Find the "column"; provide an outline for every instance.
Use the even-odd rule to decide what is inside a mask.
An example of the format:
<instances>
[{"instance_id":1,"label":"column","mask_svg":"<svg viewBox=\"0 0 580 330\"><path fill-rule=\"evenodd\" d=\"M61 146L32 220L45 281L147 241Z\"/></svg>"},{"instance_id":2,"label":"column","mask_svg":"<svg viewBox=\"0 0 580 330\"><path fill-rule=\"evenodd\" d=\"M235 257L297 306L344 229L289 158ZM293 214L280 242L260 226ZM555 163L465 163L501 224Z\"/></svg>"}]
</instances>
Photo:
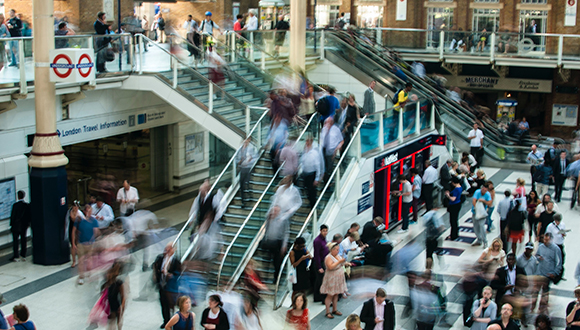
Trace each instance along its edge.
<instances>
[{"instance_id":1,"label":"column","mask_svg":"<svg viewBox=\"0 0 580 330\"><path fill-rule=\"evenodd\" d=\"M307 0L291 0L290 5L291 20L290 23L290 62L291 68L295 70L298 69L305 70L305 59L306 37L306 15L303 14L306 13Z\"/></svg>"},{"instance_id":2,"label":"column","mask_svg":"<svg viewBox=\"0 0 580 330\"><path fill-rule=\"evenodd\" d=\"M67 177L65 166L68 162L56 131L56 107L55 84L50 82L49 75L49 51L54 48L53 0L33 0L33 43L35 67L35 108L36 132L29 162L31 168L30 175L30 193L32 220L31 227L32 231L33 257L33 263L45 265L54 265L69 262L69 242L64 240L65 226L65 218L69 201L67 201Z\"/></svg>"}]
</instances>

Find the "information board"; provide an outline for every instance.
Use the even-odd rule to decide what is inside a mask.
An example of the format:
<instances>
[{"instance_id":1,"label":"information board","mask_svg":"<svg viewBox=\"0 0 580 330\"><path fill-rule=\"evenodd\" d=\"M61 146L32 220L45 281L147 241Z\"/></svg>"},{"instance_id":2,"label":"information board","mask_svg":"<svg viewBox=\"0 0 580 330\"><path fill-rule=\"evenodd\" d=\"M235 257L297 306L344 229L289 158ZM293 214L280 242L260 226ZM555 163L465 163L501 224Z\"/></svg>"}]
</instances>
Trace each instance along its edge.
<instances>
[{"instance_id":1,"label":"information board","mask_svg":"<svg viewBox=\"0 0 580 330\"><path fill-rule=\"evenodd\" d=\"M10 217L12 206L16 201L15 180L14 178L9 178L11 179L0 180L0 220L7 219Z\"/></svg>"}]
</instances>

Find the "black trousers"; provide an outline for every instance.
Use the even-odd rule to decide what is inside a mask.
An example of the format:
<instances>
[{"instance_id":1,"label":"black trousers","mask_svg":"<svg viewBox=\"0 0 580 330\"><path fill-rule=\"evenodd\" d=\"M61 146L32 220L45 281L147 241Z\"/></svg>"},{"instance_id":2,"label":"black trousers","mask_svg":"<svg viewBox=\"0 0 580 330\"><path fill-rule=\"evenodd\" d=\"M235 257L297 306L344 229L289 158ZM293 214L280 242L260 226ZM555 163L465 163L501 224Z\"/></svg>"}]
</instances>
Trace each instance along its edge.
<instances>
[{"instance_id":1,"label":"black trousers","mask_svg":"<svg viewBox=\"0 0 580 330\"><path fill-rule=\"evenodd\" d=\"M272 261L274 268L274 277L276 281L276 279L279 273L281 266L283 257L281 253L283 242L282 240L278 240L276 241L265 241L265 247Z\"/></svg>"},{"instance_id":2,"label":"black trousers","mask_svg":"<svg viewBox=\"0 0 580 330\"><path fill-rule=\"evenodd\" d=\"M159 290L159 295L162 314L163 320L163 324L165 324L169 321L172 316L172 310L171 312L172 307L171 300L171 293L161 288Z\"/></svg>"},{"instance_id":3,"label":"black trousers","mask_svg":"<svg viewBox=\"0 0 580 330\"><path fill-rule=\"evenodd\" d=\"M477 165L474 167L476 168L480 168L482 165L483 153L483 148L477 147L471 147L470 149L470 153L473 155L477 162Z\"/></svg>"},{"instance_id":4,"label":"black trousers","mask_svg":"<svg viewBox=\"0 0 580 330\"><path fill-rule=\"evenodd\" d=\"M313 208L316 202L317 198L317 187L314 186L314 182L316 177L316 172L311 172L313 173L303 173L302 175L304 186L307 192L307 196L310 204L310 208Z\"/></svg>"},{"instance_id":5,"label":"black trousers","mask_svg":"<svg viewBox=\"0 0 580 330\"><path fill-rule=\"evenodd\" d=\"M536 191L536 181L534 179L534 174L536 170L536 168L535 166L531 166L530 168L531 180L531 189L532 191Z\"/></svg>"},{"instance_id":6,"label":"black trousers","mask_svg":"<svg viewBox=\"0 0 580 330\"><path fill-rule=\"evenodd\" d=\"M449 205L448 209L450 222L451 230L450 236L453 241L459 237L458 228L458 219L462 204L460 203L456 203L458 204L453 204Z\"/></svg>"},{"instance_id":7,"label":"black trousers","mask_svg":"<svg viewBox=\"0 0 580 330\"><path fill-rule=\"evenodd\" d=\"M420 330L433 330L434 326L434 323L429 323L417 321L416 323L417 325L417 329Z\"/></svg>"},{"instance_id":8,"label":"black trousers","mask_svg":"<svg viewBox=\"0 0 580 330\"><path fill-rule=\"evenodd\" d=\"M425 202L426 211L430 211L433 207L433 185L432 183L430 184L423 184L422 189Z\"/></svg>"},{"instance_id":9,"label":"black trousers","mask_svg":"<svg viewBox=\"0 0 580 330\"><path fill-rule=\"evenodd\" d=\"M555 202L560 202L561 200L562 189L566 179L566 176L562 175L559 175L555 176L555 194L554 199L557 201Z\"/></svg>"},{"instance_id":10,"label":"black trousers","mask_svg":"<svg viewBox=\"0 0 580 330\"><path fill-rule=\"evenodd\" d=\"M438 239L436 238L427 238L426 241L426 258L433 258L433 253L437 250L438 246Z\"/></svg>"},{"instance_id":11,"label":"black trousers","mask_svg":"<svg viewBox=\"0 0 580 330\"><path fill-rule=\"evenodd\" d=\"M22 230L24 231L16 232L12 231L13 243L13 257L18 259L19 255L19 237L20 239L20 255L23 259L24 258L26 257L27 247L26 230Z\"/></svg>"},{"instance_id":12,"label":"black trousers","mask_svg":"<svg viewBox=\"0 0 580 330\"><path fill-rule=\"evenodd\" d=\"M245 203L248 193L249 187L249 183L251 176L251 168L249 167L242 167L240 171L240 186L242 203Z\"/></svg>"},{"instance_id":13,"label":"black trousers","mask_svg":"<svg viewBox=\"0 0 580 330\"><path fill-rule=\"evenodd\" d=\"M500 237L502 241L503 245L503 249L507 254L507 235L505 234L505 230L507 226L507 219L500 219Z\"/></svg>"},{"instance_id":14,"label":"black trousers","mask_svg":"<svg viewBox=\"0 0 580 330\"><path fill-rule=\"evenodd\" d=\"M313 298L314 302L323 302L326 297L326 295L320 293L320 289L325 274L324 273L320 273L318 269L314 269L315 275L316 273L315 278L313 294Z\"/></svg>"}]
</instances>

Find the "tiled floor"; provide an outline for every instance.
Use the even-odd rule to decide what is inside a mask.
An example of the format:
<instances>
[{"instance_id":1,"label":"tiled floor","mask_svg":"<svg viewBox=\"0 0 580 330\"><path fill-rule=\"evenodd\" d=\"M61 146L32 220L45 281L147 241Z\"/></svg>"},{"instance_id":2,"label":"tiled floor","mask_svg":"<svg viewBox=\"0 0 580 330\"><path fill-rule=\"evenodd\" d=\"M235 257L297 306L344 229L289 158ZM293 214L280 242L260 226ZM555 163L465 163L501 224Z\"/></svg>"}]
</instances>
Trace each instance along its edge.
<instances>
[{"instance_id":1,"label":"tiled floor","mask_svg":"<svg viewBox=\"0 0 580 330\"><path fill-rule=\"evenodd\" d=\"M7 293L8 303L0 307L7 314L14 304L25 303L31 309L31 317L39 329L84 329L87 325L87 317L90 309L98 298L98 281L89 282L82 286L75 285L76 278L69 265L46 267L34 265L29 261L22 263L12 263L0 267L0 291ZM328 321L324 316L324 306L319 303L311 303L309 307L313 329L337 330L344 329L345 316L351 313L359 313L363 302L371 297L377 287L385 287L390 298L394 301L397 314L397 329L413 330L412 319L404 319L400 316L408 295L405 276L396 275L387 282L370 279L357 280L349 283L352 296L339 302L339 309L346 315ZM444 267L436 261L434 270L438 274L444 276L445 290L448 294L449 304L447 321L452 323L452 329L462 329L461 311L459 283L465 266L474 262L482 252L482 247L473 247L465 243L445 241L439 245L448 248L455 248L463 250L460 256L444 256ZM568 255L566 263L566 280L553 287L553 294L550 299L551 316L556 320L556 328L561 328L567 303L573 299L572 291L576 284L573 273L580 258L572 252L580 247L580 243L572 238L579 227L576 222L578 211L562 205L561 209L567 226L572 229L566 244ZM136 270L129 275L130 296L125 314L124 329L157 329L161 322L160 309L155 292L148 292L149 301L133 301L139 294L144 284L149 281L150 273ZM500 192L507 188L514 188L516 178L521 177L529 181L529 173L485 168L488 177L496 183L496 190ZM285 313L290 304L289 299L284 302L283 307L276 311L272 311L270 299L266 298L266 302L261 307L261 317L266 329L283 329ZM389 236L396 245L393 252L394 260L403 247L408 247L413 242L421 242L423 229L422 224L410 226L410 232L404 235L394 234ZM183 221L189 209L191 199L156 211L157 215L169 219L171 224ZM421 243L417 243L420 248L410 265L417 270L424 270L425 256ZM466 222L471 215L464 209L460 222L461 226L470 227L472 223ZM154 255L172 238L169 237L150 249ZM206 306L204 302L193 310L198 316ZM563 205L569 201L570 191L564 191ZM488 235L489 240L498 235L498 229ZM461 233L462 236L473 237L473 233ZM141 252L137 252L137 258L141 258ZM497 203L502 197L499 193Z\"/></svg>"}]
</instances>

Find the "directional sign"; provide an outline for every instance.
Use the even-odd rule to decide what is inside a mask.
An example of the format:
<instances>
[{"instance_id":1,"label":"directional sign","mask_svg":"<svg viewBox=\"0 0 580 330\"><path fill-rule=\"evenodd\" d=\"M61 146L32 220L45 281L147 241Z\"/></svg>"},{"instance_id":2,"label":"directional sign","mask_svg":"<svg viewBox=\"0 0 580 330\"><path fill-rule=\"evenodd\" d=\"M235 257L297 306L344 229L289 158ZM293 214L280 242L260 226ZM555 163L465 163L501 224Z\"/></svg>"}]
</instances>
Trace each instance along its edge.
<instances>
[{"instance_id":1,"label":"directional sign","mask_svg":"<svg viewBox=\"0 0 580 330\"><path fill-rule=\"evenodd\" d=\"M83 82L90 81L95 79L95 71L94 50L92 49L70 48L54 49L50 53L50 61L49 65L50 69L50 80L53 82Z\"/></svg>"}]
</instances>

